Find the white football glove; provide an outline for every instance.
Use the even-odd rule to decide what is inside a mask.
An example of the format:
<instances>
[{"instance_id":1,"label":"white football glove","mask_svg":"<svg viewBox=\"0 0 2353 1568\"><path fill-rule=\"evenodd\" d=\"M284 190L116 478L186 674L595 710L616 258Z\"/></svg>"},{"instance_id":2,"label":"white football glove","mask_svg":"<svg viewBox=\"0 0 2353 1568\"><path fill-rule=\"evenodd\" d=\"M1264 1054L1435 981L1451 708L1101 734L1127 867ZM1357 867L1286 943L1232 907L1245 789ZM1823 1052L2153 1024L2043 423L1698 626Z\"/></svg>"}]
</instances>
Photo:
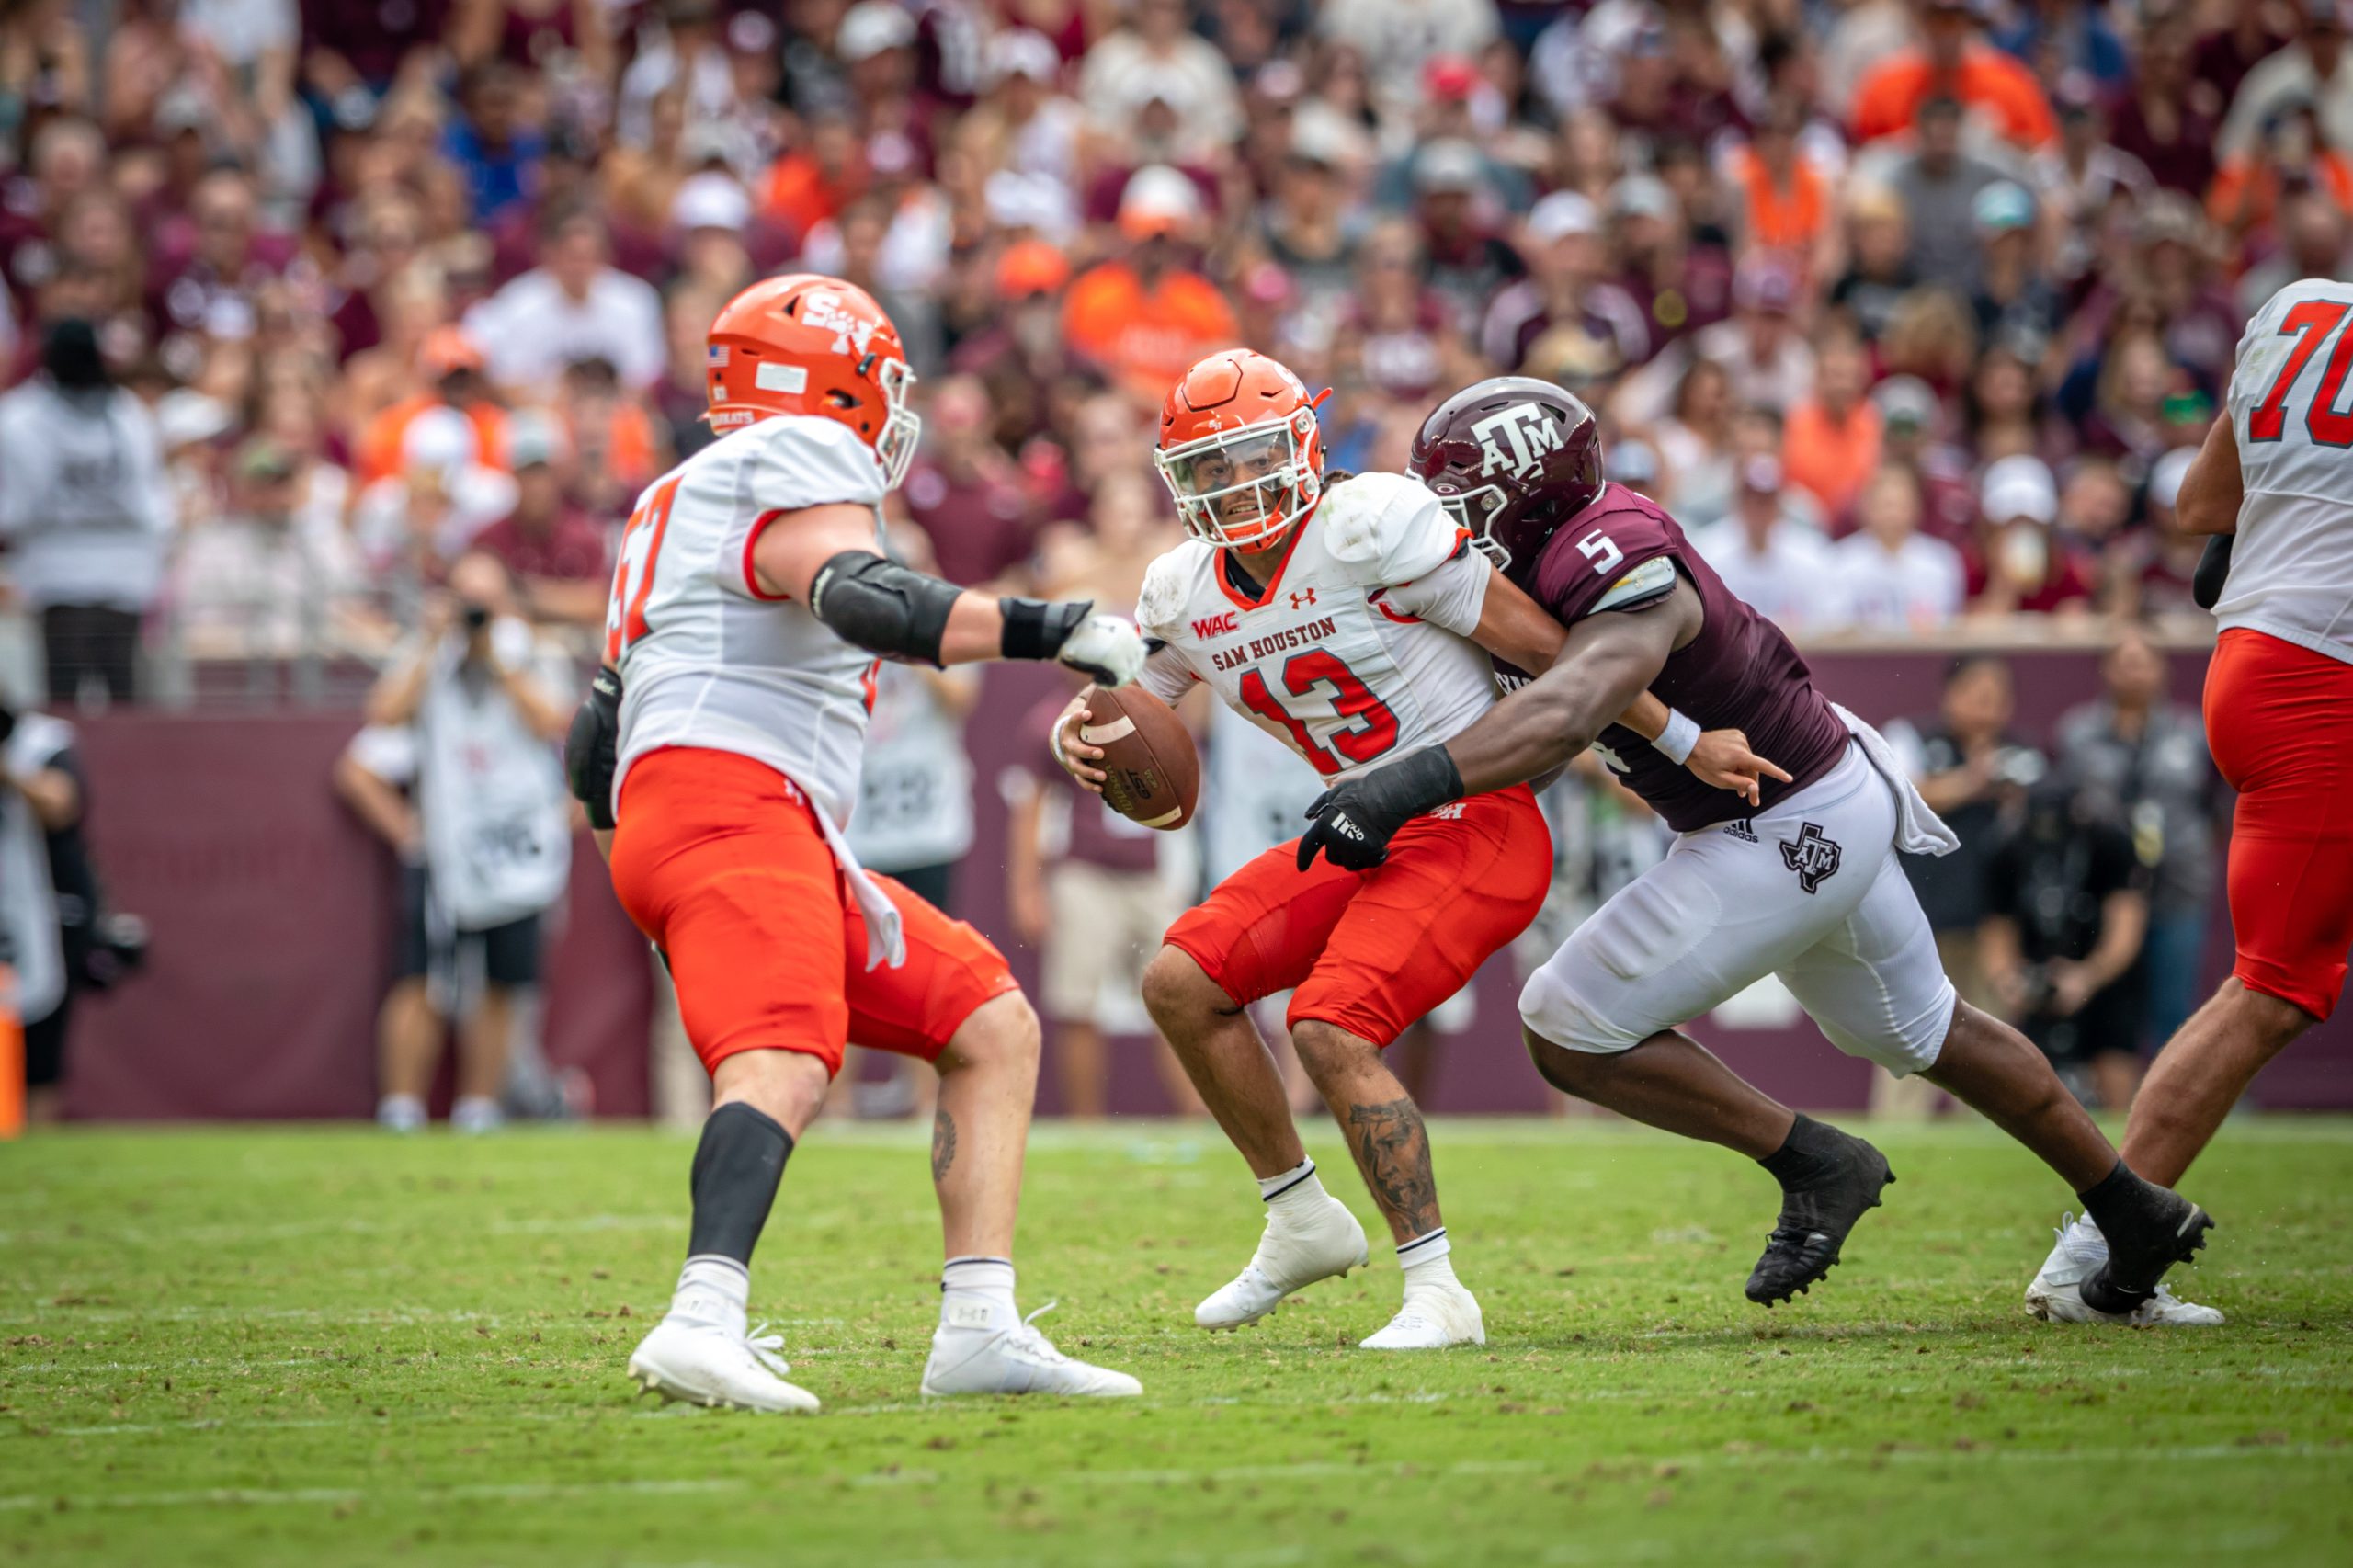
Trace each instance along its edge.
<instances>
[{"instance_id":1,"label":"white football glove","mask_svg":"<svg viewBox=\"0 0 2353 1568\"><path fill-rule=\"evenodd\" d=\"M1072 632L1055 654L1057 662L1084 675L1101 687L1117 687L1130 684L1139 676L1147 655L1142 637L1136 625L1124 618L1108 614L1088 615Z\"/></svg>"}]
</instances>

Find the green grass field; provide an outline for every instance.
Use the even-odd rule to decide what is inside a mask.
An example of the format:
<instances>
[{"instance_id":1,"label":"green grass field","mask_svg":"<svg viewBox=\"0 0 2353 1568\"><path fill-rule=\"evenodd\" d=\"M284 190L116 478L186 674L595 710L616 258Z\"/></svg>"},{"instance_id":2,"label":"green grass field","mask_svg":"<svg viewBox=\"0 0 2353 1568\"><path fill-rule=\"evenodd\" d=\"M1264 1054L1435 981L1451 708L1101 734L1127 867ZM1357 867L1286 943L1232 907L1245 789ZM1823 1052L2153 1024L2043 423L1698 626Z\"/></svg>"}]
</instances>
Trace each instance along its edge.
<instances>
[{"instance_id":1,"label":"green grass field","mask_svg":"<svg viewBox=\"0 0 2353 1568\"><path fill-rule=\"evenodd\" d=\"M1394 1309L1394 1265L1314 1289L1255 1330L1211 1337L1190 1327L1190 1306L1245 1261L1260 1221L1245 1173L1212 1130L1154 1124L1038 1135L1019 1247L1024 1307L1062 1301L1043 1324L1066 1348L1140 1375L1146 1397L1115 1403L919 1403L915 1392L936 1308L937 1233L920 1130L821 1129L796 1155L755 1273L754 1311L783 1329L795 1377L828 1402L814 1419L658 1409L622 1380L626 1352L665 1302L683 1241L688 1140L638 1130L400 1141L347 1130L63 1134L0 1149L0 1562L859 1564L1779 1562L2348 1562L2353 1542L2353 1122L2234 1123L2189 1184L2223 1227L2183 1291L2230 1312L2227 1329L2170 1334L2050 1328L2025 1318L2018 1300L2065 1197L2025 1155L1977 1126L1877 1131L1902 1180L1824 1289L1768 1314L1739 1295L1774 1209L1770 1181L1735 1157L1619 1125L1455 1122L1432 1129L1458 1269L1485 1306L1488 1346L1379 1359L1349 1347ZM1336 1143L1315 1146L1335 1190L1378 1227Z\"/></svg>"}]
</instances>

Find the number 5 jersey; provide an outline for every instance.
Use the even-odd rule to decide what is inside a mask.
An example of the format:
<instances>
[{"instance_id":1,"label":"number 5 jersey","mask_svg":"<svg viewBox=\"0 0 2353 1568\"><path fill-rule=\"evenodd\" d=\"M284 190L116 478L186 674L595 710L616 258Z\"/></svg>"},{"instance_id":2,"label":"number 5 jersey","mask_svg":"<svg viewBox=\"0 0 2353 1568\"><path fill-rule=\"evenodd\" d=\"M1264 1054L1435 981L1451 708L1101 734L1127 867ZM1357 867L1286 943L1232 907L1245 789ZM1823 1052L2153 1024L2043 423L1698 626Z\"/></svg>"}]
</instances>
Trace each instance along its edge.
<instances>
[{"instance_id":1,"label":"number 5 jersey","mask_svg":"<svg viewBox=\"0 0 2353 1568\"><path fill-rule=\"evenodd\" d=\"M1296 751L1326 778L1348 777L1388 757L1447 741L1466 728L1497 700L1489 656L1467 640L1480 619L1491 569L1427 488L1410 477L1372 472L1338 482L1293 531L1265 584L1251 583L1229 552L1192 540L1154 561L1144 580L1137 619L1163 644L1147 665L1142 684L1171 702L1196 680L1209 683L1226 704Z\"/></svg>"}]
</instances>

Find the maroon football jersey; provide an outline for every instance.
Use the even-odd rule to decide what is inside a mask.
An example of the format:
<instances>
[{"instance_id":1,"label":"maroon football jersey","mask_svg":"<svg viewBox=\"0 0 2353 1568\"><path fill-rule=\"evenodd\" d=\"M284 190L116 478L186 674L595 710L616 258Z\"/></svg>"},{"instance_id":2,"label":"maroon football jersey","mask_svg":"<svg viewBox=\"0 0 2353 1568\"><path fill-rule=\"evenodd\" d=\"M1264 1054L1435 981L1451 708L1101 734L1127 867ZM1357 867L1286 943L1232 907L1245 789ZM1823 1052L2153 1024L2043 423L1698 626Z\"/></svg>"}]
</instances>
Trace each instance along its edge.
<instances>
[{"instance_id":1,"label":"maroon football jersey","mask_svg":"<svg viewBox=\"0 0 2353 1568\"><path fill-rule=\"evenodd\" d=\"M1744 731L1753 750L1791 773L1792 782L1763 781L1765 806L1824 776L1843 755L1848 733L1829 703L1813 686L1807 665L1778 628L1731 592L1692 548L1677 522L1654 502L1620 484L1609 483L1596 500L1553 533L1524 588L1564 626L1582 619L1632 570L1652 559L1665 558L1697 588L1704 606L1704 628L1689 645L1671 654L1650 691L1707 729L1736 728ZM1710 787L1631 731L1612 723L1597 738L1617 775L1680 833L1745 817L1756 809L1730 790ZM1526 675L1497 660L1506 688L1525 683Z\"/></svg>"}]
</instances>

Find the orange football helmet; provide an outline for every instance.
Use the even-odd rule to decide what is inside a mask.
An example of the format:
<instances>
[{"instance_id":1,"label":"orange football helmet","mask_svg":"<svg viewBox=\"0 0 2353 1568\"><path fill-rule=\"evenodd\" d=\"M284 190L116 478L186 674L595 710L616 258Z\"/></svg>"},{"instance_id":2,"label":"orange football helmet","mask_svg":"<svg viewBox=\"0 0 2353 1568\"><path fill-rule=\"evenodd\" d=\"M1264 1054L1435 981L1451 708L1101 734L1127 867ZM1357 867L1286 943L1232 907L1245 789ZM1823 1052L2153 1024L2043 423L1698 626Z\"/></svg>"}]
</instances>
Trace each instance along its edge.
<instances>
[{"instance_id":1,"label":"orange football helmet","mask_svg":"<svg viewBox=\"0 0 2353 1568\"><path fill-rule=\"evenodd\" d=\"M780 414L830 418L851 428L873 449L892 488L903 479L919 439L922 421L906 404L915 379L895 325L870 295L854 285L823 275L797 274L764 279L743 290L722 309L707 333L707 420L715 430L727 432Z\"/></svg>"},{"instance_id":2,"label":"orange football helmet","mask_svg":"<svg viewBox=\"0 0 2353 1568\"><path fill-rule=\"evenodd\" d=\"M1176 503L1188 533L1217 548L1254 548L1270 542L1309 515L1321 493L1324 458L1316 407L1329 392L1311 397L1293 371L1264 354L1238 348L1220 351L1196 363L1174 386L1163 406L1155 463Z\"/></svg>"}]
</instances>

